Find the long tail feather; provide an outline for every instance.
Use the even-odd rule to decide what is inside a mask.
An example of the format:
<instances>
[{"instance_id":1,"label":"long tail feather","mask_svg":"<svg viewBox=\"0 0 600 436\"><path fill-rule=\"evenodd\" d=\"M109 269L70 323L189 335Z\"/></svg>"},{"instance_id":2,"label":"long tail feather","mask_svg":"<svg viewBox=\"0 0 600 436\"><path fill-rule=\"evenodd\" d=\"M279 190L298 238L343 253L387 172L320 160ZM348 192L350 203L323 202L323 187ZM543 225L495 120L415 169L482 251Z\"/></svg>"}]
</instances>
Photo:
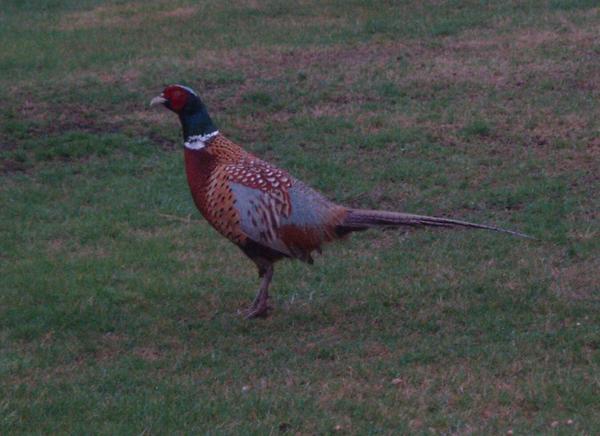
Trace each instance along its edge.
<instances>
[{"instance_id":1,"label":"long tail feather","mask_svg":"<svg viewBox=\"0 0 600 436\"><path fill-rule=\"evenodd\" d=\"M358 209L349 209L346 217L341 226L348 231L359 230L363 230L374 227L390 228L404 226L423 226L446 227L461 227L482 229L505 233L525 238L534 239L533 237L522 233L489 225L473 223L454 219L427 216L405 213L374 210Z\"/></svg>"}]
</instances>

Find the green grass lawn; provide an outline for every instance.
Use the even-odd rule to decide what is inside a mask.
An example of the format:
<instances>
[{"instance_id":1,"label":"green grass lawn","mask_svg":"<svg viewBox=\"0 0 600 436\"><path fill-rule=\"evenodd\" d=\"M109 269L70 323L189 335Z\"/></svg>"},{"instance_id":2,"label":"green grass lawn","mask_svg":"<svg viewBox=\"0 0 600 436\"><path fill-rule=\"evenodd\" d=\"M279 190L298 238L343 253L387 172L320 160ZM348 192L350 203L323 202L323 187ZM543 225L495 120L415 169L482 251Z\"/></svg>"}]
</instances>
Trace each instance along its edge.
<instances>
[{"instance_id":1,"label":"green grass lawn","mask_svg":"<svg viewBox=\"0 0 600 436\"><path fill-rule=\"evenodd\" d=\"M273 434L526 433L593 434L600 430L600 8L595 0L501 1L244 1L2 0L0 22L0 433L141 434ZM258 286L254 266L235 247L209 227L193 206L183 173L180 128L173 114L148 108L149 100L171 82L185 83L199 90L223 133L346 205L407 211L495 224L529 233L536 242L480 231L367 232L330 247L313 267L293 262L278 263L272 288L276 310L268 320L246 321L236 313L250 302Z\"/></svg>"}]
</instances>

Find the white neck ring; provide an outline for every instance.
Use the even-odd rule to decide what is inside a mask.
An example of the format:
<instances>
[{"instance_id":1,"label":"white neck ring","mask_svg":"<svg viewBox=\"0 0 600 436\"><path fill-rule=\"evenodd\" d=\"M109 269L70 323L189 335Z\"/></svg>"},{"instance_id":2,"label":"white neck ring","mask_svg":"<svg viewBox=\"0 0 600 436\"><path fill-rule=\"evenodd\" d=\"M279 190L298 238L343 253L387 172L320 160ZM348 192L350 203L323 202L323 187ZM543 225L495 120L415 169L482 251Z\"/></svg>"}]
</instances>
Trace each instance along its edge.
<instances>
[{"instance_id":1,"label":"white neck ring","mask_svg":"<svg viewBox=\"0 0 600 436\"><path fill-rule=\"evenodd\" d=\"M219 134L218 130L204 135L195 135L191 136L184 142L184 146L189 149L194 150L199 150L205 148L208 141Z\"/></svg>"}]
</instances>

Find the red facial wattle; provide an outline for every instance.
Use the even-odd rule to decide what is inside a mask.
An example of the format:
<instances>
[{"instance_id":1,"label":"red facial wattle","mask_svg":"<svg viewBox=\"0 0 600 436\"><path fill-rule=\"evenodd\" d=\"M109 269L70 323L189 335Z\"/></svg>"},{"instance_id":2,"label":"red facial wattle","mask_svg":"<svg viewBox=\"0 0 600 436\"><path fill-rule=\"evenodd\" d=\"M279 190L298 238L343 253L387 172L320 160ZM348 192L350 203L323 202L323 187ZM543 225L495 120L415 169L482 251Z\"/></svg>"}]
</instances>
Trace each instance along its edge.
<instances>
[{"instance_id":1,"label":"red facial wattle","mask_svg":"<svg viewBox=\"0 0 600 436\"><path fill-rule=\"evenodd\" d=\"M169 86L163 91L163 95L166 100L167 98L168 104L170 109L176 112L180 112L184 107L187 102L188 94L185 90L180 87L176 86Z\"/></svg>"}]
</instances>

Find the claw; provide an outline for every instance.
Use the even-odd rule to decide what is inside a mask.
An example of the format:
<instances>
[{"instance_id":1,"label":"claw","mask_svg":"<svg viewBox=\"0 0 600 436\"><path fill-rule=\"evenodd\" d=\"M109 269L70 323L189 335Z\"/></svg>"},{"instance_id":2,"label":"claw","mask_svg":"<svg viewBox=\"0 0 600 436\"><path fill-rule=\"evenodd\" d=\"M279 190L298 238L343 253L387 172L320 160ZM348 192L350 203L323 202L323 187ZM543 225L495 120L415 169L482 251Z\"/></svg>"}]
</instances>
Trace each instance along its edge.
<instances>
[{"instance_id":1,"label":"claw","mask_svg":"<svg viewBox=\"0 0 600 436\"><path fill-rule=\"evenodd\" d=\"M246 309L242 313L245 319L262 318L267 318L273 309L273 307L265 302L264 304L253 305Z\"/></svg>"}]
</instances>

